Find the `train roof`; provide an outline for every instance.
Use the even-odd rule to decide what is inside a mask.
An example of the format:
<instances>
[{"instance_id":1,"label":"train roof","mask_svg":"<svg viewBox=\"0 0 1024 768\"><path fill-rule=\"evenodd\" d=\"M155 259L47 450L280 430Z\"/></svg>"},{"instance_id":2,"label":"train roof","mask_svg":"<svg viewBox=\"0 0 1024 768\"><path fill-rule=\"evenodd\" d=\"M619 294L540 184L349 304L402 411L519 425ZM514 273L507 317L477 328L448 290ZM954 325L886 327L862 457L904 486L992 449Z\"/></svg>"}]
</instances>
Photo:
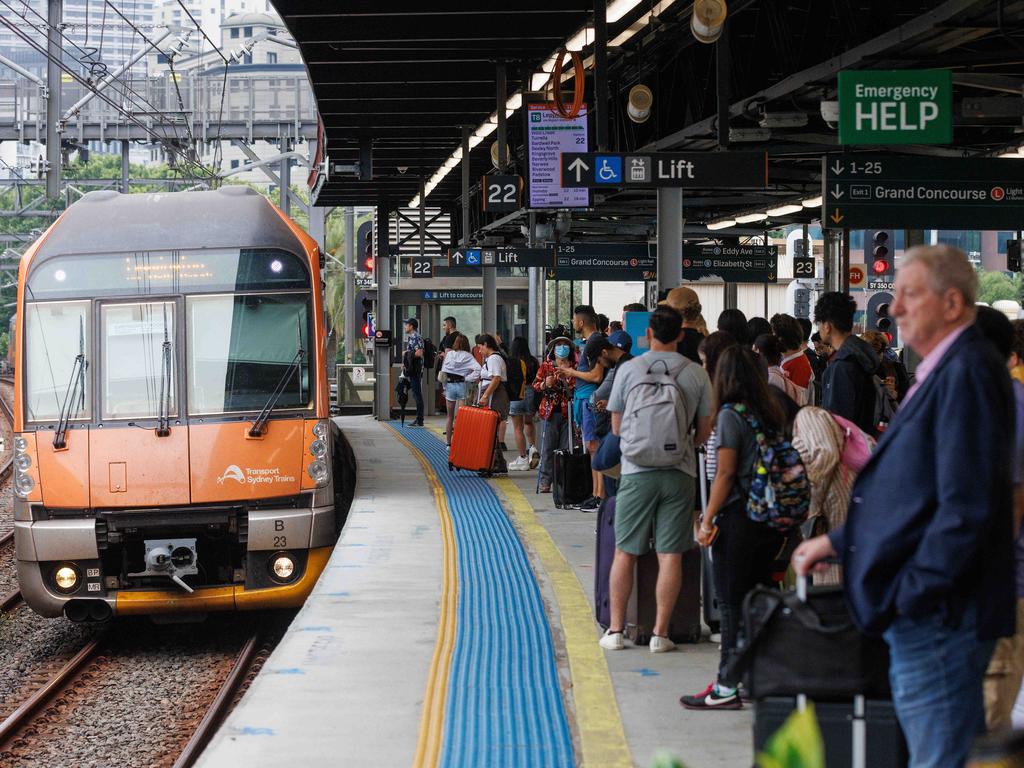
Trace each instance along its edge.
<instances>
[{"instance_id":1,"label":"train roof","mask_svg":"<svg viewBox=\"0 0 1024 768\"><path fill-rule=\"evenodd\" d=\"M213 248L278 248L299 253L304 252L304 245L269 201L252 189L242 186L227 186L214 191L127 194L111 191L89 192L66 210L37 249L33 260L41 260L60 255Z\"/></svg>"}]
</instances>

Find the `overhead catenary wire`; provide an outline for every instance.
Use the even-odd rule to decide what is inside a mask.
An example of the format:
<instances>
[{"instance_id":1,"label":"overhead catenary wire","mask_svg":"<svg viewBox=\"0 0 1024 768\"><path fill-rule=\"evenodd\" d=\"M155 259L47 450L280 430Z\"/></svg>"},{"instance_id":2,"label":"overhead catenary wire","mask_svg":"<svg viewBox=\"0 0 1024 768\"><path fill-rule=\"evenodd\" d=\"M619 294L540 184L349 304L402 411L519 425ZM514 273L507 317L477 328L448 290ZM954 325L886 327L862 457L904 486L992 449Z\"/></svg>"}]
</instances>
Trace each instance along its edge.
<instances>
[{"instance_id":1,"label":"overhead catenary wire","mask_svg":"<svg viewBox=\"0 0 1024 768\"><path fill-rule=\"evenodd\" d=\"M170 142L169 136L157 134L153 129L137 118L101 91L96 91L96 96L124 115L131 122L167 148L171 153L179 156L189 165L197 168L206 179L215 180L219 178L215 171L207 168L184 153ZM61 69L82 85L91 89L93 85L78 73L68 67L63 60L50 55L46 48L41 45L9 19L0 14L0 21L30 46L49 60L57 64ZM0 5L11 8L7 0L0 0Z\"/></svg>"}]
</instances>

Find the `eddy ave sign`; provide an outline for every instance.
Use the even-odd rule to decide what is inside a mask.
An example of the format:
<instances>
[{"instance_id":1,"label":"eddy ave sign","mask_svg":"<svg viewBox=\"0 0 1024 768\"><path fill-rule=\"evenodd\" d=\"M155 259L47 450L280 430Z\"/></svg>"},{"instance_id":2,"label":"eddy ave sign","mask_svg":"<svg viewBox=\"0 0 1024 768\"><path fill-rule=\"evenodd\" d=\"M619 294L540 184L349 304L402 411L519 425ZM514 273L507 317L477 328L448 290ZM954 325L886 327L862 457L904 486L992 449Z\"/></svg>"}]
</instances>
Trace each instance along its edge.
<instances>
[{"instance_id":1,"label":"eddy ave sign","mask_svg":"<svg viewBox=\"0 0 1024 768\"><path fill-rule=\"evenodd\" d=\"M839 144L889 145L894 144L947 144L952 142L952 79L950 70L937 69L933 70L878 70L844 71L839 73Z\"/></svg>"}]
</instances>

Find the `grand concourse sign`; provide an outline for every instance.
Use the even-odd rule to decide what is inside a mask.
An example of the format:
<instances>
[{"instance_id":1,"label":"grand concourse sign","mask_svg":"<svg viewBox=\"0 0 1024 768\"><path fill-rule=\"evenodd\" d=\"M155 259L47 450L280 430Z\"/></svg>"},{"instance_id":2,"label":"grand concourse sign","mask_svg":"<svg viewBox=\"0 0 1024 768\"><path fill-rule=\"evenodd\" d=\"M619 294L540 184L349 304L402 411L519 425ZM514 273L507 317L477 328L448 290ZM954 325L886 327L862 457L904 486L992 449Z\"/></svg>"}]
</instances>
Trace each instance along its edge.
<instances>
[{"instance_id":1,"label":"grand concourse sign","mask_svg":"<svg viewBox=\"0 0 1024 768\"><path fill-rule=\"evenodd\" d=\"M857 154L824 158L822 225L832 229L883 227L990 229L995 230L1018 230L1024 220L1024 161L1014 159L921 157Z\"/></svg>"}]
</instances>

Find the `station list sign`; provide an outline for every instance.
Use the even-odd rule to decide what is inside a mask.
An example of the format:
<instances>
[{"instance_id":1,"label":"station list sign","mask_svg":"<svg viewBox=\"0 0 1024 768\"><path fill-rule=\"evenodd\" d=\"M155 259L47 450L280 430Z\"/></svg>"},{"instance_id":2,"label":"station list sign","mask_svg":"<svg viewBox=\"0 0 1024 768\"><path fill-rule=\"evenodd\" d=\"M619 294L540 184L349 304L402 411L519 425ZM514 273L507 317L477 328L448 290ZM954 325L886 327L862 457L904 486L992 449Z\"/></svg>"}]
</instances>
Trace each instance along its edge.
<instances>
[{"instance_id":1,"label":"station list sign","mask_svg":"<svg viewBox=\"0 0 1024 768\"><path fill-rule=\"evenodd\" d=\"M587 109L585 104L576 118L568 120L560 116L550 105L543 103L526 104L529 195L528 204L530 208L587 208L591 203L588 189L568 189L562 187L560 177L560 160L563 153L586 151L588 147Z\"/></svg>"},{"instance_id":2,"label":"station list sign","mask_svg":"<svg viewBox=\"0 0 1024 768\"><path fill-rule=\"evenodd\" d=\"M950 144L953 137L952 75L949 69L925 70L876 70L842 71L838 76L839 114L839 144L867 144L882 145L905 144Z\"/></svg>"},{"instance_id":3,"label":"station list sign","mask_svg":"<svg viewBox=\"0 0 1024 768\"><path fill-rule=\"evenodd\" d=\"M689 281L697 281L710 278L717 278L730 283L777 283L778 273L778 246L752 245L728 246L724 245L685 245L683 251L682 279Z\"/></svg>"},{"instance_id":4,"label":"station list sign","mask_svg":"<svg viewBox=\"0 0 1024 768\"><path fill-rule=\"evenodd\" d=\"M848 157L827 157L823 159L822 225L832 229L886 227L1018 230L1024 220L1024 162L1010 158L970 158L918 157L859 154Z\"/></svg>"}]
</instances>

